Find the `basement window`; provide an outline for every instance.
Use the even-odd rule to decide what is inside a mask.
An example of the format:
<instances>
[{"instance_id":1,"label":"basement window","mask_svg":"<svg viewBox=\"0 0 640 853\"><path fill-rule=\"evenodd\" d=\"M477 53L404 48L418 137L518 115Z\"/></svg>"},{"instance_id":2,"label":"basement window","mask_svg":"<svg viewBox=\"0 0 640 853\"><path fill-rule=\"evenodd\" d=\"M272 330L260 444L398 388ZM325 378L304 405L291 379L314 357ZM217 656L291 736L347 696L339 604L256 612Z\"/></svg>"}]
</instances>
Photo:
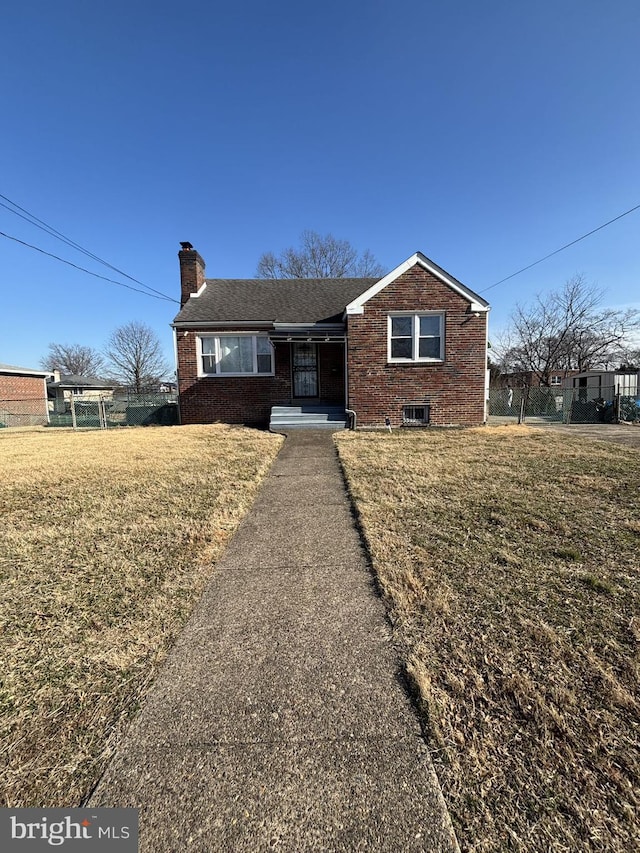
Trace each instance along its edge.
<instances>
[{"instance_id":1,"label":"basement window","mask_svg":"<svg viewBox=\"0 0 640 853\"><path fill-rule=\"evenodd\" d=\"M429 423L430 407L429 405L409 405L403 407L403 424L407 426L421 426Z\"/></svg>"},{"instance_id":2,"label":"basement window","mask_svg":"<svg viewBox=\"0 0 640 853\"><path fill-rule=\"evenodd\" d=\"M273 348L268 337L264 335L221 334L216 336L202 336L198 338L200 351L199 358L199 375L204 376L274 375Z\"/></svg>"}]
</instances>

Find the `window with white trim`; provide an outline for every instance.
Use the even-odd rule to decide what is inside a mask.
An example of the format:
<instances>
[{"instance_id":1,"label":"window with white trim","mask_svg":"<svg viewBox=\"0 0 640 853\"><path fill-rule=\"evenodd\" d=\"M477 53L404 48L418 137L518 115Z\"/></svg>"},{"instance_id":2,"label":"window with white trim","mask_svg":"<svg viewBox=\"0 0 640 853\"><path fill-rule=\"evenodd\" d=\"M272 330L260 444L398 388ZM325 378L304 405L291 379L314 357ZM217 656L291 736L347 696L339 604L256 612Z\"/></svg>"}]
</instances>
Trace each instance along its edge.
<instances>
[{"instance_id":1,"label":"window with white trim","mask_svg":"<svg viewBox=\"0 0 640 853\"><path fill-rule=\"evenodd\" d=\"M550 378L550 385L554 386L558 386L562 384L562 377L559 375L552 375Z\"/></svg>"},{"instance_id":2,"label":"window with white trim","mask_svg":"<svg viewBox=\"0 0 640 853\"><path fill-rule=\"evenodd\" d=\"M444 313L436 312L427 312L423 313L398 313L390 314L388 318L388 361L393 362L431 362L444 360Z\"/></svg>"},{"instance_id":3,"label":"window with white trim","mask_svg":"<svg viewBox=\"0 0 640 853\"><path fill-rule=\"evenodd\" d=\"M223 334L215 336L199 336L200 349L199 366L199 374L204 376L223 375L229 376L240 375L274 375L273 346L266 335Z\"/></svg>"}]
</instances>

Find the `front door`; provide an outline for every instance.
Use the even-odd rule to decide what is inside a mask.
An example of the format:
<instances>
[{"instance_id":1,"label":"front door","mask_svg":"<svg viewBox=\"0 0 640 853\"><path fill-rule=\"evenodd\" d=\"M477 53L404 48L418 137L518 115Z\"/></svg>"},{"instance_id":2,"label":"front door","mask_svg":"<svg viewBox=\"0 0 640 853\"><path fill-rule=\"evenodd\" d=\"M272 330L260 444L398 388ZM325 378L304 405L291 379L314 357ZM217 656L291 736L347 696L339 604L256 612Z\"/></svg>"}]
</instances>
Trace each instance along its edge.
<instances>
[{"instance_id":1,"label":"front door","mask_svg":"<svg viewBox=\"0 0 640 853\"><path fill-rule=\"evenodd\" d=\"M302 343L292 343L293 396L297 398L318 397L318 375L317 344L306 342Z\"/></svg>"}]
</instances>

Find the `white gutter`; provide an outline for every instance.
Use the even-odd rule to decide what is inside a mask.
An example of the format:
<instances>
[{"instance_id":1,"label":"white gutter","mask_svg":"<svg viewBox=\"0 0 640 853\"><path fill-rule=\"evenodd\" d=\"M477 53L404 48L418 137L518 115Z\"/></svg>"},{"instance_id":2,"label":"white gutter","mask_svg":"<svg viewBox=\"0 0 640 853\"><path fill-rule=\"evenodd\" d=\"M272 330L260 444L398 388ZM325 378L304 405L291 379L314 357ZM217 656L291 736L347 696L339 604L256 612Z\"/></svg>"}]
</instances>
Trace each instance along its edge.
<instances>
[{"instance_id":1,"label":"white gutter","mask_svg":"<svg viewBox=\"0 0 640 853\"><path fill-rule=\"evenodd\" d=\"M171 324L172 328L190 330L226 328L261 329L269 329L273 327L272 321L180 321Z\"/></svg>"}]
</instances>

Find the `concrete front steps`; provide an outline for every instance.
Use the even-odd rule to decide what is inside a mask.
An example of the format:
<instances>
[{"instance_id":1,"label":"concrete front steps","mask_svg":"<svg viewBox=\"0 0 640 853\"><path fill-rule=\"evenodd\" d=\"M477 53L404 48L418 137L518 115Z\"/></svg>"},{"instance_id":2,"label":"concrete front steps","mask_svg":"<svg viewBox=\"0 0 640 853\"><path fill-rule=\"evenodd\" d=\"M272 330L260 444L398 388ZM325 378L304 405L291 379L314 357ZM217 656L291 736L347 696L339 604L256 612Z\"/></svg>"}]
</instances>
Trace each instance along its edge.
<instances>
[{"instance_id":1,"label":"concrete front steps","mask_svg":"<svg viewBox=\"0 0 640 853\"><path fill-rule=\"evenodd\" d=\"M329 429L335 431L346 428L347 420L344 407L323 405L303 404L302 405L280 406L271 407L270 427L271 431L288 431L292 429Z\"/></svg>"}]
</instances>

